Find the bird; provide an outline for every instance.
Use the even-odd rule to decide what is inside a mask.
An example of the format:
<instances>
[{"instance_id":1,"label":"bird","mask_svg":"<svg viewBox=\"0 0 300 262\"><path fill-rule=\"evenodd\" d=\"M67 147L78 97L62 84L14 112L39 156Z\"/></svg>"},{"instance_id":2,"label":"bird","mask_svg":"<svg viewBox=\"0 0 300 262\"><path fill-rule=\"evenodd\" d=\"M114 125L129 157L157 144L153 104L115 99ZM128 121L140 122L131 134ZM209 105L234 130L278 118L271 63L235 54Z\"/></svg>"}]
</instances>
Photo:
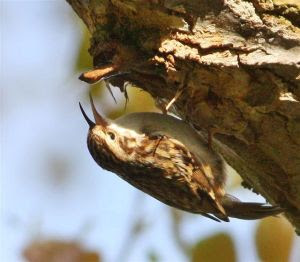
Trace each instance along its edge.
<instances>
[{"instance_id":1,"label":"bird","mask_svg":"<svg viewBox=\"0 0 300 262\"><path fill-rule=\"evenodd\" d=\"M98 112L90 94L90 101L95 123L87 116L80 102L80 110L89 126L87 141L88 150L97 164L104 169L112 172L136 188L153 197L167 205L188 212L201 215L219 222L223 221L228 222L230 217L247 220L263 218L269 216L274 216L283 212L281 207L252 202L242 202L237 198L225 192L226 174L224 168L224 162L220 155L213 150L199 133L185 121L167 114L152 112L139 112L127 114L114 120L106 119Z\"/></svg>"}]
</instances>

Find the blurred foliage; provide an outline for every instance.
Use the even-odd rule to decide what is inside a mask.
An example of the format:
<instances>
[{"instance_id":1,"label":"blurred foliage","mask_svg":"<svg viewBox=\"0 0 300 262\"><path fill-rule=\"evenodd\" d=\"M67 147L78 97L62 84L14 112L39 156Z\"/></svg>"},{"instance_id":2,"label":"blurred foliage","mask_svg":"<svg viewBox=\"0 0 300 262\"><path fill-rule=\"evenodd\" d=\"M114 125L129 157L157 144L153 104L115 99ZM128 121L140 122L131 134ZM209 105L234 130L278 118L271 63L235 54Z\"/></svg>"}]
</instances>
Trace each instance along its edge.
<instances>
[{"instance_id":1,"label":"blurred foliage","mask_svg":"<svg viewBox=\"0 0 300 262\"><path fill-rule=\"evenodd\" d=\"M90 43L90 34L86 27L84 26L82 26L82 30L83 32L81 44L79 48L75 64L75 71L84 71L88 69L91 69L93 65L92 58L88 52L89 47Z\"/></svg>"},{"instance_id":2,"label":"blurred foliage","mask_svg":"<svg viewBox=\"0 0 300 262\"><path fill-rule=\"evenodd\" d=\"M158 262L160 261L159 256L155 251L150 251L148 254L148 261L151 262Z\"/></svg>"},{"instance_id":3,"label":"blurred foliage","mask_svg":"<svg viewBox=\"0 0 300 262\"><path fill-rule=\"evenodd\" d=\"M127 261L130 256L131 251L135 248L135 245L139 237L144 233L147 228L148 230L149 225L146 221L146 217L143 211L145 196L144 194L138 191L136 191L136 193L132 207L132 211L130 216L129 219L131 221L131 225L129 226L128 235L125 239L123 243L122 247L119 253L118 258L116 261Z\"/></svg>"},{"instance_id":4,"label":"blurred foliage","mask_svg":"<svg viewBox=\"0 0 300 262\"><path fill-rule=\"evenodd\" d=\"M134 112L141 112L154 111L155 107L155 103L151 95L144 91L138 88L131 86L129 86L127 91L128 93L129 100L127 104L126 103L125 98L117 104L123 104L123 106L120 106L116 109L112 110L108 113L108 117L112 119L118 118L120 116L124 114L126 114ZM111 87L114 88L116 87Z\"/></svg>"},{"instance_id":5,"label":"blurred foliage","mask_svg":"<svg viewBox=\"0 0 300 262\"><path fill-rule=\"evenodd\" d=\"M181 232L182 226L185 216L185 212L182 211L174 208L172 208L170 206L169 211L170 209L171 219L172 232L173 234L174 240L179 248L181 249L183 253L185 253L188 257L190 254L190 246L188 242L184 239Z\"/></svg>"},{"instance_id":6,"label":"blurred foliage","mask_svg":"<svg viewBox=\"0 0 300 262\"><path fill-rule=\"evenodd\" d=\"M24 258L29 262L101 262L100 255L95 252L86 251L81 247L79 243L73 242L66 242L55 240L50 240L46 241L42 241L30 243L29 247L26 247L23 253Z\"/></svg>"},{"instance_id":7,"label":"blurred foliage","mask_svg":"<svg viewBox=\"0 0 300 262\"><path fill-rule=\"evenodd\" d=\"M220 261L225 262L232 262L237 261L236 256L234 244L231 236L225 233L219 233L201 240L197 243L193 249L192 254L192 262L218 262Z\"/></svg>"},{"instance_id":8,"label":"blurred foliage","mask_svg":"<svg viewBox=\"0 0 300 262\"><path fill-rule=\"evenodd\" d=\"M139 236L143 234L147 226L142 216L139 216L133 223L131 226L131 228L127 237L124 242L118 257L119 259L116 261L127 261L130 256L131 251L133 250L137 240Z\"/></svg>"},{"instance_id":9,"label":"blurred foliage","mask_svg":"<svg viewBox=\"0 0 300 262\"><path fill-rule=\"evenodd\" d=\"M101 81L97 83L92 85L85 90L87 90L87 94L89 93L91 94L93 98L98 97L100 98L104 96L103 95L107 86L106 87L107 83L105 81Z\"/></svg>"},{"instance_id":10,"label":"blurred foliage","mask_svg":"<svg viewBox=\"0 0 300 262\"><path fill-rule=\"evenodd\" d=\"M49 179L49 182L54 185L60 185L68 183L69 179L73 178L72 177L72 174L71 169L72 161L73 160L69 159L69 156L64 154L61 152L57 151L53 152L53 151L49 149L49 151L47 155L47 157L45 157L45 173Z\"/></svg>"},{"instance_id":11,"label":"blurred foliage","mask_svg":"<svg viewBox=\"0 0 300 262\"><path fill-rule=\"evenodd\" d=\"M291 253L293 243L294 235L293 229L289 222L284 218L269 217L264 219L259 222L256 233L256 244L259 256L263 261L268 262L284 262L288 261Z\"/></svg>"},{"instance_id":12,"label":"blurred foliage","mask_svg":"<svg viewBox=\"0 0 300 262\"><path fill-rule=\"evenodd\" d=\"M77 56L75 61L74 70L75 72L79 72L81 73L89 70L93 68L93 60L88 51L89 50L90 42L90 34L86 27L82 24L82 38L81 43L78 50ZM99 97L103 95L103 91L104 91L106 87L106 82L105 84L104 80L93 85L87 85L89 84L86 85L91 87L87 88L87 93L91 92L93 96L97 96Z\"/></svg>"}]
</instances>

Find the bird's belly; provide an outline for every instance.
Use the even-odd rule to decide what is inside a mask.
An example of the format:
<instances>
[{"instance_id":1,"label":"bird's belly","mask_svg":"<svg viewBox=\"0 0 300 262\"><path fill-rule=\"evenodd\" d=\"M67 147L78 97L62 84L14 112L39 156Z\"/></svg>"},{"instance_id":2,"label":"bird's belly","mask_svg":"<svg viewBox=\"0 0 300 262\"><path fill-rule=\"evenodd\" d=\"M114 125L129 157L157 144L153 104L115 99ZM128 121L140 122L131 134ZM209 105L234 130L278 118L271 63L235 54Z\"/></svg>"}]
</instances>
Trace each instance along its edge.
<instances>
[{"instance_id":1,"label":"bird's belly","mask_svg":"<svg viewBox=\"0 0 300 262\"><path fill-rule=\"evenodd\" d=\"M135 187L147 194L168 205L179 209L193 213L199 213L203 212L203 199L194 191L192 189L188 183L180 182L175 179L171 177L167 177L163 175L163 171L155 170L148 170L148 173L142 172L135 172L137 171L128 172L128 168L125 175L123 172L117 174L122 178L130 184Z\"/></svg>"}]
</instances>

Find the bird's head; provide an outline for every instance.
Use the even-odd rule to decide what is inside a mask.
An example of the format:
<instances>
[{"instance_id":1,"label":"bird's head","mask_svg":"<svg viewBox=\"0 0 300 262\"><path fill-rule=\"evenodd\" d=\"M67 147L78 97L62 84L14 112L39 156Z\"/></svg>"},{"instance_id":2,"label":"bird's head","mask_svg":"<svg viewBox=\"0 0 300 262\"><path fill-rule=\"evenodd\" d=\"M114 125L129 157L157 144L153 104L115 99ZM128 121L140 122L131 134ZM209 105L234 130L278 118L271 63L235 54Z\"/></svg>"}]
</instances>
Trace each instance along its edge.
<instances>
[{"instance_id":1,"label":"bird's head","mask_svg":"<svg viewBox=\"0 0 300 262\"><path fill-rule=\"evenodd\" d=\"M104 168L113 171L111 166L115 167L118 163L134 161L134 153L135 149L142 141L145 137L145 135L136 133L134 130L127 129L119 126L112 121L110 121L101 116L96 109L92 98L90 95L90 100L94 118L95 123L89 118L83 109L80 103L79 104L82 113L85 119L89 126L89 129L87 142L89 150L91 154L97 163Z\"/></svg>"}]
</instances>

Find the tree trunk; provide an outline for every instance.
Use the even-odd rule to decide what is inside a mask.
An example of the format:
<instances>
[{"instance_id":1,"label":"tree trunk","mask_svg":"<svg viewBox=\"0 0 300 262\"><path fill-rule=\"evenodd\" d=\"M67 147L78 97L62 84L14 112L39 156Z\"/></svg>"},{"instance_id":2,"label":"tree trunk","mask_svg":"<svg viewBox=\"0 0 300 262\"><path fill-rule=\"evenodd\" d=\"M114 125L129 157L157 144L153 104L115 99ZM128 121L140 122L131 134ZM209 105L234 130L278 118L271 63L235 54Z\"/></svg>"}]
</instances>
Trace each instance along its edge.
<instances>
[{"instance_id":1,"label":"tree trunk","mask_svg":"<svg viewBox=\"0 0 300 262\"><path fill-rule=\"evenodd\" d=\"M287 217L295 227L298 234L300 233L300 41L300 3L296 0L211 0L207 1L175 0L104 0L100 1L86 0L67 0L91 32L91 46L89 51L93 58L95 70L82 74L81 79L91 83L117 73L124 73L110 80L123 90L123 84L128 81L150 93L160 106L166 104L176 96L176 100L170 110L190 123L198 130L213 133L213 146L242 177L246 185L263 195L269 202L285 208Z\"/></svg>"}]
</instances>

